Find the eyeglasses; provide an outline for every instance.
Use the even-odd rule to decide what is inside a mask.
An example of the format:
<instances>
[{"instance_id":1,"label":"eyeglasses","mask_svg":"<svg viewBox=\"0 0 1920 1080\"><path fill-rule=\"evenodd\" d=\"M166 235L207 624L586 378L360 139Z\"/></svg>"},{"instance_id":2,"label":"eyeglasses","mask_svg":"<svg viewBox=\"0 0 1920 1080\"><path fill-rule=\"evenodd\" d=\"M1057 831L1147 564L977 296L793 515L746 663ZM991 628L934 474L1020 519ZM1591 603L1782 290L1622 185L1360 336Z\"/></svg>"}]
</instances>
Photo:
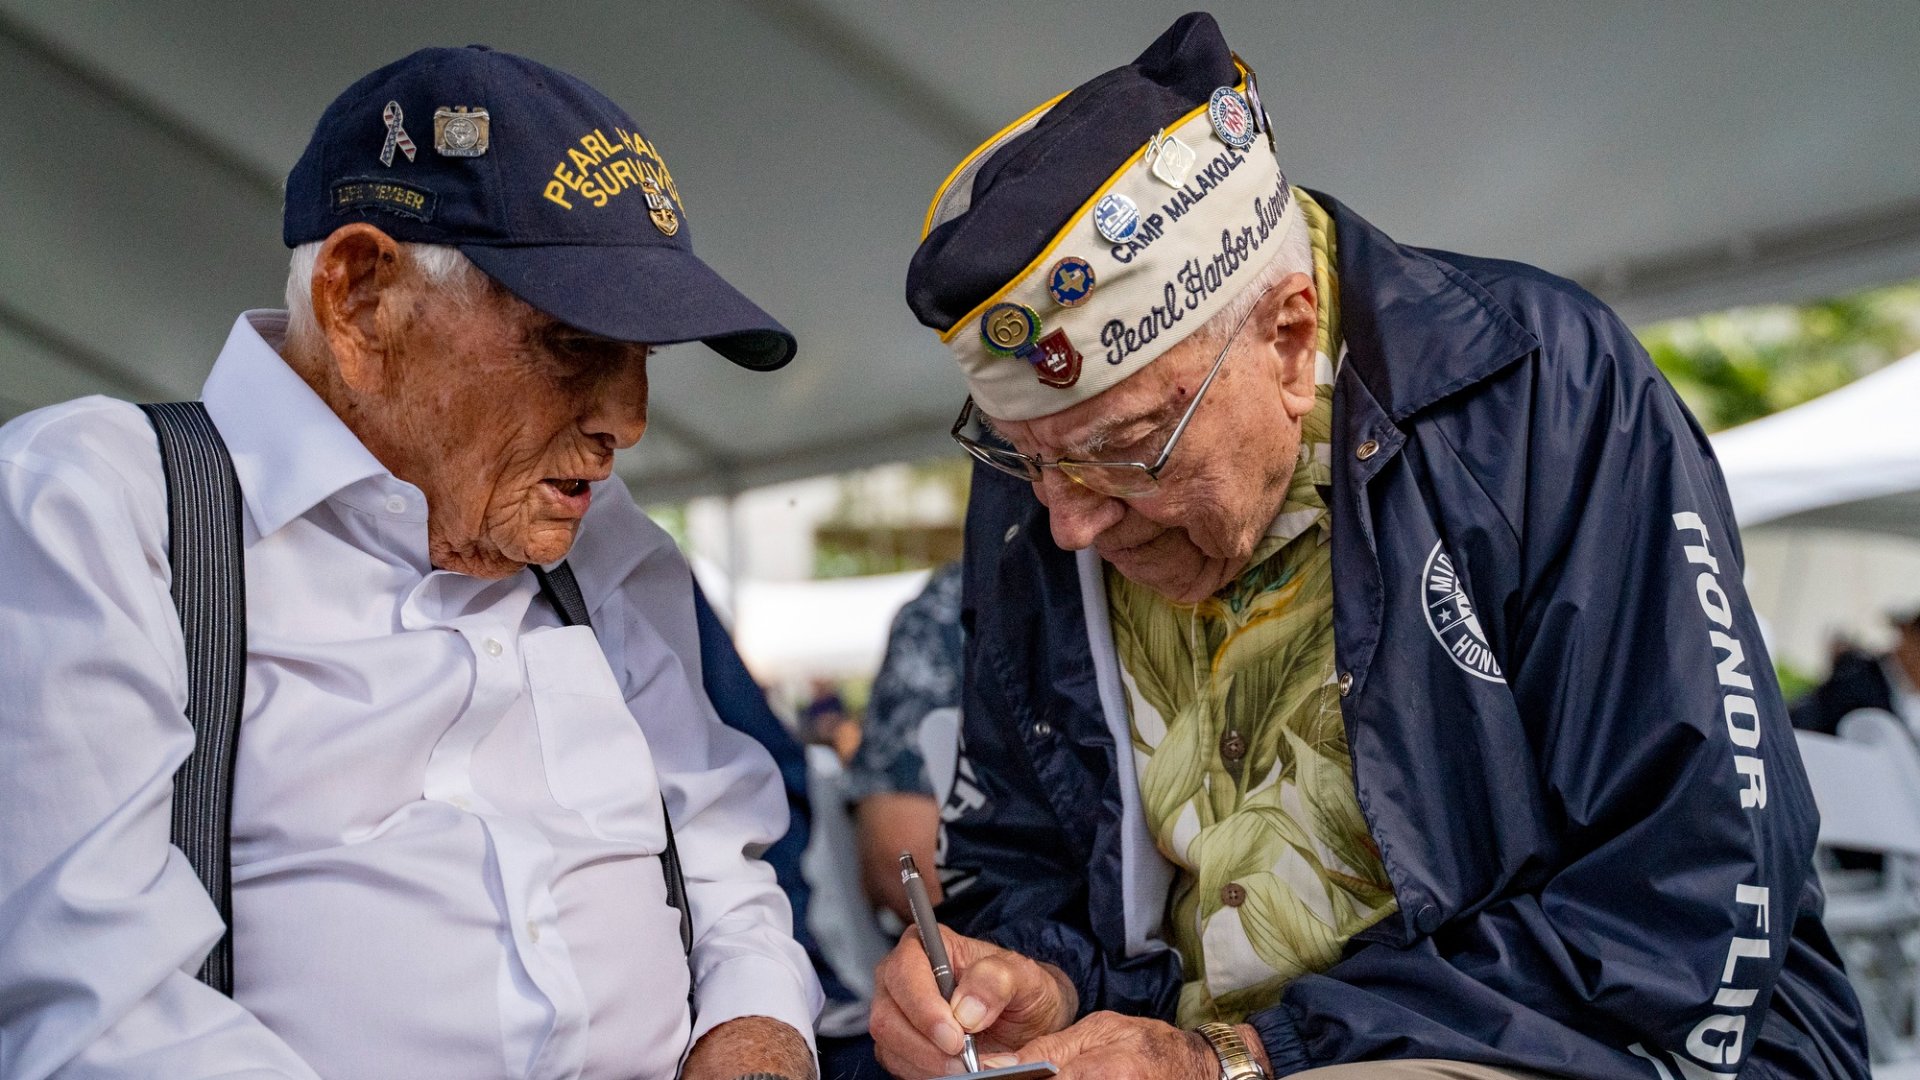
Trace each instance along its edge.
<instances>
[{"instance_id":1,"label":"eyeglasses","mask_svg":"<svg viewBox=\"0 0 1920 1080\"><path fill-rule=\"evenodd\" d=\"M977 407L969 395L949 435L977 460L1002 472L1038 484L1045 468L1056 468L1071 481L1100 494L1123 499L1144 496L1158 490L1160 478L1182 436L1249 318L1259 306L1258 298L1236 324L1155 462L1121 461L1094 461L1065 458L1047 462L1009 448L986 442L967 433L970 424L978 428Z\"/></svg>"}]
</instances>

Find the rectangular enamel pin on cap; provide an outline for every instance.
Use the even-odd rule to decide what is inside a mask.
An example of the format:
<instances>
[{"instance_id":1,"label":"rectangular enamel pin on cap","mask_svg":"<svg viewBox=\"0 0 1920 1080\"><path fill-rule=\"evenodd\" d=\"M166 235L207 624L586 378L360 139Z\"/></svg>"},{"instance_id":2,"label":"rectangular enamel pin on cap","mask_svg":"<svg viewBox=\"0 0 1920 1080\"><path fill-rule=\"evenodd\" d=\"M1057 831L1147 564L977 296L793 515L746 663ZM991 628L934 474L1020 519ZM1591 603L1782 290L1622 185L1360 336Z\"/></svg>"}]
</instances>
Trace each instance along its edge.
<instances>
[{"instance_id":1,"label":"rectangular enamel pin on cap","mask_svg":"<svg viewBox=\"0 0 1920 1080\"><path fill-rule=\"evenodd\" d=\"M485 154L489 146L490 118L487 108L440 107L434 114L435 150L443 156L456 157L478 157Z\"/></svg>"}]
</instances>

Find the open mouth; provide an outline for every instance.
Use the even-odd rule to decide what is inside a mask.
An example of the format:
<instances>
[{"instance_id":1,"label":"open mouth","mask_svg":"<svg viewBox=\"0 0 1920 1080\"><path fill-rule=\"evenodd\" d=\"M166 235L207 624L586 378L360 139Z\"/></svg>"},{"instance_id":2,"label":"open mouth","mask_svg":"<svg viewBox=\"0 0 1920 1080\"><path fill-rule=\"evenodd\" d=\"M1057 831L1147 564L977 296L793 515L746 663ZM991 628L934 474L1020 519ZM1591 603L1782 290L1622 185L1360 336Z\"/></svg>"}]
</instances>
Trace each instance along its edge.
<instances>
[{"instance_id":1,"label":"open mouth","mask_svg":"<svg viewBox=\"0 0 1920 1080\"><path fill-rule=\"evenodd\" d=\"M549 479L545 482L552 486L563 495L570 497L575 497L586 493L589 487L589 482L583 479Z\"/></svg>"}]
</instances>

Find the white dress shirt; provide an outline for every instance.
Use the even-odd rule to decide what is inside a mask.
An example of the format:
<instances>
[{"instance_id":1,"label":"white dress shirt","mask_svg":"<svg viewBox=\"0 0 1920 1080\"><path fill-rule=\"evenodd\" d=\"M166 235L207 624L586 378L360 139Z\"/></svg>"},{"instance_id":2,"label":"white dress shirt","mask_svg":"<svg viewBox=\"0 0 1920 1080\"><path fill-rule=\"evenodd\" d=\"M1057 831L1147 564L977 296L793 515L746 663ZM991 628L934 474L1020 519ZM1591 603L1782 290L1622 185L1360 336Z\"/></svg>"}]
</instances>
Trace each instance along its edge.
<instances>
[{"instance_id":1,"label":"white dress shirt","mask_svg":"<svg viewBox=\"0 0 1920 1080\"><path fill-rule=\"evenodd\" d=\"M388 473L276 353L285 315L250 311L237 322L205 386L204 400L233 455L243 495L248 637L247 685L234 791L232 852L236 993L230 1001L193 978L221 929L214 906L168 835L172 776L191 748L181 628L170 597L165 496L153 430L133 405L96 397L35 411L0 431L0 1077L672 1078L691 1040L735 1016L768 1015L808 1034L821 997L771 870L753 856L786 831L780 779L764 749L718 722L703 691L688 564L618 482L600 483L570 559L595 625L565 628L526 572L492 583L430 567L423 493ZM665 901L663 787L693 900L695 1011L690 1017L678 915Z\"/></svg>"}]
</instances>

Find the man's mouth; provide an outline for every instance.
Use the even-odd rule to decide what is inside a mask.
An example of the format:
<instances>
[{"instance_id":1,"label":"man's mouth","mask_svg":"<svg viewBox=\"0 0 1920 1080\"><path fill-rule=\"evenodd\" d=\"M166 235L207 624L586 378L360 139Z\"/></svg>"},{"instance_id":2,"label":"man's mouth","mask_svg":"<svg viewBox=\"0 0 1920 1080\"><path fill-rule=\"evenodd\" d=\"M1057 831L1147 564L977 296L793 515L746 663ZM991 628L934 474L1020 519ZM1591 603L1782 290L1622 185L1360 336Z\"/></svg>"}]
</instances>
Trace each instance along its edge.
<instances>
[{"instance_id":1,"label":"man's mouth","mask_svg":"<svg viewBox=\"0 0 1920 1080\"><path fill-rule=\"evenodd\" d=\"M589 481L577 478L549 478L545 482L555 488L563 495L570 497L575 497L585 493L589 487Z\"/></svg>"}]
</instances>

